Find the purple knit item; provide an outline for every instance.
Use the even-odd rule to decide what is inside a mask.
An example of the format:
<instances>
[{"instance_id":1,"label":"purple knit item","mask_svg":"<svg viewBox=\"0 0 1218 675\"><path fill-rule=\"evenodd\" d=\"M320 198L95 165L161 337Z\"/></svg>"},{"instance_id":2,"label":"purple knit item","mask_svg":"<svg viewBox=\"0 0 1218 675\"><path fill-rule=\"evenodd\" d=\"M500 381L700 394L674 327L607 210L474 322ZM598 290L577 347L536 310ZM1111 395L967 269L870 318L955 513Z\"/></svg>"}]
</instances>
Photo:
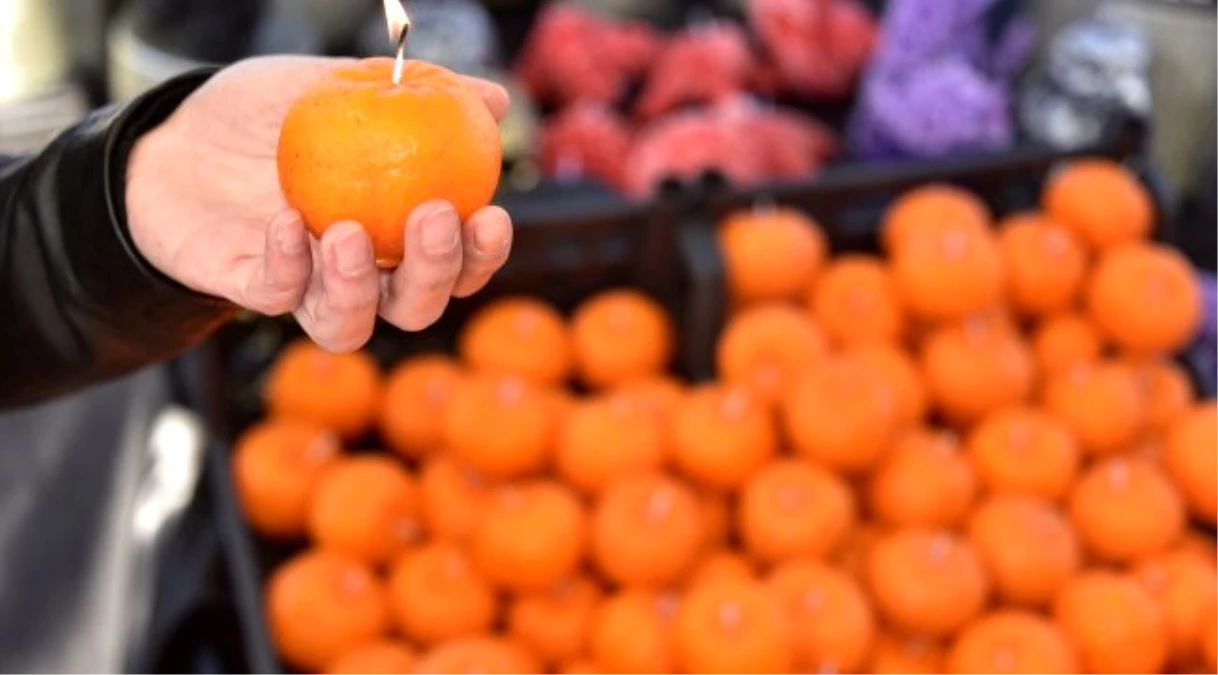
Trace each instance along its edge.
<instances>
[{"instance_id":1,"label":"purple knit item","mask_svg":"<svg viewBox=\"0 0 1218 675\"><path fill-rule=\"evenodd\" d=\"M1010 77L1022 67L1035 40L1029 23L1016 18L994 44L987 38L986 13L998 0L891 0L884 18L881 43L862 86L861 94L848 130L848 141L853 155L869 158L936 157L959 151L1003 148L1012 143L1016 132L1011 113Z\"/></svg>"}]
</instances>

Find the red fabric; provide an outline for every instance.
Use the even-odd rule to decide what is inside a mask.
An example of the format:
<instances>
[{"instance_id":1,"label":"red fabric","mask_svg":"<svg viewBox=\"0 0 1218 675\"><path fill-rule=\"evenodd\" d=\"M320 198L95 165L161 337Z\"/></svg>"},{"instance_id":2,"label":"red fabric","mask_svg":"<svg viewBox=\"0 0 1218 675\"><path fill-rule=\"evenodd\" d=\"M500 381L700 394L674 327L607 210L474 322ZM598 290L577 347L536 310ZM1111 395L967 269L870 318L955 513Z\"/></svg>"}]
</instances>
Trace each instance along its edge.
<instances>
[{"instance_id":1,"label":"red fabric","mask_svg":"<svg viewBox=\"0 0 1218 675\"><path fill-rule=\"evenodd\" d=\"M539 146L540 164L546 175L558 178L576 178L585 176L594 178L612 187L621 188L624 184L624 168L631 141L631 130L623 118L613 110L594 103L579 103L571 106L547 120L542 129Z\"/></svg>"},{"instance_id":2,"label":"red fabric","mask_svg":"<svg viewBox=\"0 0 1218 675\"><path fill-rule=\"evenodd\" d=\"M715 21L691 27L674 36L660 52L643 88L636 109L636 114L643 119L650 119L686 104L711 102L744 89L757 66L743 29L733 22Z\"/></svg>"},{"instance_id":3,"label":"red fabric","mask_svg":"<svg viewBox=\"0 0 1218 675\"><path fill-rule=\"evenodd\" d=\"M785 86L792 91L809 96L839 97L848 94L868 60L878 38L878 29L875 21L868 11L852 0L752 0L750 7L750 21L771 56Z\"/></svg>"}]
</instances>

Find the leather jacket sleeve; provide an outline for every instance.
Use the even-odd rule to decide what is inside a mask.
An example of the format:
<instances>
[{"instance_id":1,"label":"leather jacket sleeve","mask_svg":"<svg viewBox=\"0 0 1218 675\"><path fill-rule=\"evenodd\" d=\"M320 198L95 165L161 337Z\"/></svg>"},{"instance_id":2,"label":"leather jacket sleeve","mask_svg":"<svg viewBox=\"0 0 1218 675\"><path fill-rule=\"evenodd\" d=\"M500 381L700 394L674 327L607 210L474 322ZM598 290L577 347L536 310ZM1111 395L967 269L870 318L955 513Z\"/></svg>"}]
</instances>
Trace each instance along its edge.
<instances>
[{"instance_id":1,"label":"leather jacket sleeve","mask_svg":"<svg viewBox=\"0 0 1218 675\"><path fill-rule=\"evenodd\" d=\"M197 343L232 313L228 303L190 291L153 269L133 247L124 210L127 156L139 137L159 124L212 73L200 71L171 80L126 105L99 110L59 136L38 156L0 160L0 408L30 404L174 357Z\"/></svg>"}]
</instances>

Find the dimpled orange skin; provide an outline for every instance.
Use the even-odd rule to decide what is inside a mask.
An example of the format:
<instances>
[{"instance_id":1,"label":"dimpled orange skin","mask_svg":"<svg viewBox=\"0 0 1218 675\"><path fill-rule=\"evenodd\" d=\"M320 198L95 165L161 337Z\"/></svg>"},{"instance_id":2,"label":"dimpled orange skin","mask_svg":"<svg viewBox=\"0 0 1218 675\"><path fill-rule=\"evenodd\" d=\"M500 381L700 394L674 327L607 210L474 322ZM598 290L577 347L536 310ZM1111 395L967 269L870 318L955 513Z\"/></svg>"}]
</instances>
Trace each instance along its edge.
<instances>
[{"instance_id":1,"label":"dimpled orange skin","mask_svg":"<svg viewBox=\"0 0 1218 675\"><path fill-rule=\"evenodd\" d=\"M866 671L878 675L939 675L945 672L945 654L941 645L934 641L920 637L881 632L875 641L870 660Z\"/></svg>"},{"instance_id":2,"label":"dimpled orange skin","mask_svg":"<svg viewBox=\"0 0 1218 675\"><path fill-rule=\"evenodd\" d=\"M1160 673L1168 658L1168 633L1164 614L1151 595L1129 575L1105 570L1089 570L1074 578L1054 600L1053 618L1077 649L1085 671L1093 673Z\"/></svg>"},{"instance_id":3,"label":"dimpled orange skin","mask_svg":"<svg viewBox=\"0 0 1218 675\"><path fill-rule=\"evenodd\" d=\"M502 163L501 138L497 123L481 99L452 71L421 61L406 61L400 85L392 83L393 60L376 57L338 68L295 102L287 112L280 133L277 157L280 183L288 203L301 213L311 233L320 238L327 228L341 221L356 221L370 234L378 265L392 268L402 261L407 218L415 208L430 200L444 200L453 205L463 220L490 202L498 185Z\"/></svg>"},{"instance_id":4,"label":"dimpled orange skin","mask_svg":"<svg viewBox=\"0 0 1218 675\"><path fill-rule=\"evenodd\" d=\"M319 671L336 658L354 648L374 641L384 633L389 623L389 608L384 588L370 568L343 556L326 551L312 550L295 557L274 570L267 584L266 607L269 627L278 652L291 664L310 671Z\"/></svg>"},{"instance_id":5,"label":"dimpled orange skin","mask_svg":"<svg viewBox=\"0 0 1218 675\"><path fill-rule=\"evenodd\" d=\"M391 675L412 672L416 653L406 644L398 640L385 639L380 641L360 646L343 654L329 664L324 671L325 675Z\"/></svg>"},{"instance_id":6,"label":"dimpled orange skin","mask_svg":"<svg viewBox=\"0 0 1218 675\"><path fill-rule=\"evenodd\" d=\"M914 316L929 320L958 320L996 305L1002 300L1005 287L1005 273L1003 259L995 236L988 232L942 223L910 236L893 251L891 266L894 283L903 306Z\"/></svg>"},{"instance_id":7,"label":"dimpled orange skin","mask_svg":"<svg viewBox=\"0 0 1218 675\"><path fill-rule=\"evenodd\" d=\"M425 528L430 536L440 540L463 541L472 530L489 504L492 497L492 485L477 472L462 465L446 455L439 454L426 459L419 477L420 511Z\"/></svg>"},{"instance_id":8,"label":"dimpled orange skin","mask_svg":"<svg viewBox=\"0 0 1218 675\"><path fill-rule=\"evenodd\" d=\"M1042 673L1047 674L1079 672L1079 663L1074 649L1060 629L1050 621L1032 612L1013 610L1000 610L986 616L966 628L958 635L947 656L947 672L963 675L970 673Z\"/></svg>"},{"instance_id":9,"label":"dimpled orange skin","mask_svg":"<svg viewBox=\"0 0 1218 675\"><path fill-rule=\"evenodd\" d=\"M284 420L264 422L247 430L236 443L232 461L234 485L245 516L257 531L265 536L286 538L300 536L305 532L310 502L325 474L337 462L341 450L337 438L331 433L310 423Z\"/></svg>"},{"instance_id":10,"label":"dimpled orange skin","mask_svg":"<svg viewBox=\"0 0 1218 675\"><path fill-rule=\"evenodd\" d=\"M974 317L954 325L945 326L931 334L923 346L922 363L931 399L943 414L955 422L972 422L992 411L1027 399L1033 391L1035 380L1035 365L1030 351L1019 335L1001 322L985 317Z\"/></svg>"}]
</instances>

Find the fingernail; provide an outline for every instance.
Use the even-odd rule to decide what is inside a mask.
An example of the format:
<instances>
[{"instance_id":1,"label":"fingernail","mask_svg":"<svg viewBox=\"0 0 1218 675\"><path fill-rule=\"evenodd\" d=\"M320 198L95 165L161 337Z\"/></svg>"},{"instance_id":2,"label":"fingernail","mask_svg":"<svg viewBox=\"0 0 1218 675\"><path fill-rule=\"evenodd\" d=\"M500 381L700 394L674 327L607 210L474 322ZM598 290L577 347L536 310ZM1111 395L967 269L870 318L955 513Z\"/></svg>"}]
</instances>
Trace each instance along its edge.
<instances>
[{"instance_id":1,"label":"fingernail","mask_svg":"<svg viewBox=\"0 0 1218 675\"><path fill-rule=\"evenodd\" d=\"M455 211L450 205L437 208L422 219L422 228L421 240L424 251L430 255L436 256L450 253L458 247L460 240L460 225L457 219Z\"/></svg>"},{"instance_id":2,"label":"fingernail","mask_svg":"<svg viewBox=\"0 0 1218 675\"><path fill-rule=\"evenodd\" d=\"M276 240L282 252L286 254L293 255L302 251L306 246L306 239L302 234L295 220L291 219L286 219L280 222L276 234Z\"/></svg>"},{"instance_id":3,"label":"fingernail","mask_svg":"<svg viewBox=\"0 0 1218 675\"><path fill-rule=\"evenodd\" d=\"M488 219L473 231L473 246L478 255L491 256L502 253L509 240L510 234L510 226L506 219Z\"/></svg>"},{"instance_id":4,"label":"fingernail","mask_svg":"<svg viewBox=\"0 0 1218 675\"><path fill-rule=\"evenodd\" d=\"M373 253L369 241L362 231L354 231L344 236L337 242L335 253L338 271L344 276L352 278L359 277L374 266Z\"/></svg>"}]
</instances>

